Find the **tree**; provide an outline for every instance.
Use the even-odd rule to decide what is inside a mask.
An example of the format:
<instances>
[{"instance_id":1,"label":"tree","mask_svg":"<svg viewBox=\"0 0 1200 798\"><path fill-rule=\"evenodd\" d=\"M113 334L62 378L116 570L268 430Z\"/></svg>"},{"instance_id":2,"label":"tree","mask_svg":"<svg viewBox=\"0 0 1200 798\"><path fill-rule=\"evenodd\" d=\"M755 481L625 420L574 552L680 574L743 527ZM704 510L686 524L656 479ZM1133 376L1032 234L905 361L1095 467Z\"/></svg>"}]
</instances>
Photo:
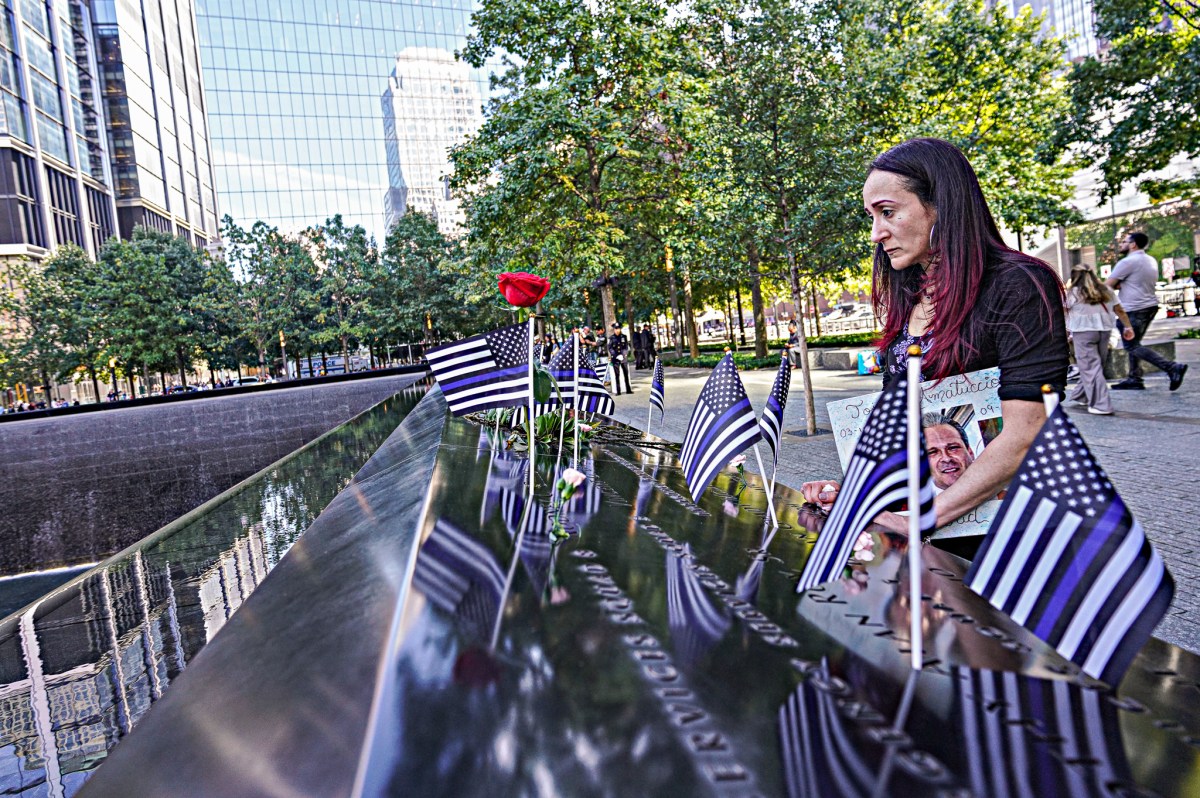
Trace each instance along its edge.
<instances>
[{"instance_id":1,"label":"tree","mask_svg":"<svg viewBox=\"0 0 1200 798\"><path fill-rule=\"evenodd\" d=\"M675 34L667 6L650 0L598 0L588 4L542 0L483 0L472 19L476 28L461 57L478 69L497 51L506 53L506 70L492 81L500 90L478 135L454 151L454 187L466 190L472 258L493 275L501 269L537 270L553 278L557 287L579 291L595 281L606 327L617 319L611 280L626 273L624 246L628 232L613 218L621 207L664 201L668 193L660 182L663 144L671 136L663 123L677 73L672 63L683 45Z\"/></svg>"},{"instance_id":2,"label":"tree","mask_svg":"<svg viewBox=\"0 0 1200 798\"><path fill-rule=\"evenodd\" d=\"M1148 174L1164 168L1178 155L1200 158L1200 7L1193 0L1095 0L1095 34L1102 44L1098 53L1077 63L1069 73L1070 107L1056 140L1061 144L1076 144L1083 164L1097 166L1103 177L1102 199L1110 197L1132 182L1156 201L1178 196L1196 197L1200 191L1200 173L1195 169L1176 178L1154 178Z\"/></svg>"},{"instance_id":3,"label":"tree","mask_svg":"<svg viewBox=\"0 0 1200 798\"><path fill-rule=\"evenodd\" d=\"M51 389L50 377L63 368L65 347L62 332L58 325L61 317L57 309L65 304L59 284L44 275L39 265L23 259L3 262L3 279L0 283L0 316L8 322L3 335L5 353L1 355L7 380L13 382L35 382L42 386L48 401Z\"/></svg>"},{"instance_id":4,"label":"tree","mask_svg":"<svg viewBox=\"0 0 1200 798\"><path fill-rule=\"evenodd\" d=\"M338 341L347 371L350 367L349 349L351 341L358 342L370 334L365 308L371 280L378 268L378 254L374 242L361 226L347 227L340 215L335 215L322 225L306 230L304 235L318 269L320 304L315 320L322 326L313 337L314 342L321 344Z\"/></svg>"},{"instance_id":5,"label":"tree","mask_svg":"<svg viewBox=\"0 0 1200 798\"><path fill-rule=\"evenodd\" d=\"M54 315L59 334L59 342L64 349L56 376L62 380L81 368L89 375L96 398L101 397L96 370L105 367L107 358L103 335L108 323L102 311L103 287L99 268L79 246L66 244L57 248L42 264L42 273L45 279L55 284L58 289L55 304L45 309L46 313Z\"/></svg>"}]
</instances>

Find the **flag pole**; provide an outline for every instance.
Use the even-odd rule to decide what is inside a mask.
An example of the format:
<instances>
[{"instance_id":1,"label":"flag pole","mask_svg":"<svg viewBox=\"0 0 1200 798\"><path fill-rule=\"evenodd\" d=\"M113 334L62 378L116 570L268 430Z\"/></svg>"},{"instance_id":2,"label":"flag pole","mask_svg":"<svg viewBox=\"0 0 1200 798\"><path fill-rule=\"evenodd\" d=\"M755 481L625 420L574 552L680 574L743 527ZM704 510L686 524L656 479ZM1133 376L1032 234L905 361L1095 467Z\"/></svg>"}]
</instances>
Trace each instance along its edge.
<instances>
[{"instance_id":1,"label":"flag pole","mask_svg":"<svg viewBox=\"0 0 1200 798\"><path fill-rule=\"evenodd\" d=\"M1048 384L1044 384L1041 388L1043 401L1047 418L1051 415L1057 407L1059 403L1059 398L1057 393L1052 386Z\"/></svg>"},{"instance_id":2,"label":"flag pole","mask_svg":"<svg viewBox=\"0 0 1200 798\"><path fill-rule=\"evenodd\" d=\"M573 384L572 389L573 393L572 404L575 422L573 426L574 434L573 458L572 462L573 467L578 467L579 449L579 425L581 421L579 406L579 360L580 356L579 343L579 333L577 329L573 331Z\"/></svg>"},{"instance_id":3,"label":"flag pole","mask_svg":"<svg viewBox=\"0 0 1200 798\"><path fill-rule=\"evenodd\" d=\"M648 435L650 433L653 405L648 405L647 426L646 431Z\"/></svg>"},{"instance_id":4,"label":"flag pole","mask_svg":"<svg viewBox=\"0 0 1200 798\"><path fill-rule=\"evenodd\" d=\"M911 666L913 670L919 670L923 667L922 606L920 536L921 511L920 488L920 398L921 348L914 344L908 348L907 371L907 432L908 544L908 563L910 583L910 634Z\"/></svg>"},{"instance_id":5,"label":"flag pole","mask_svg":"<svg viewBox=\"0 0 1200 798\"><path fill-rule=\"evenodd\" d=\"M534 437L534 422L535 400L534 380L535 372L534 362L535 350L535 314L532 306L529 310L528 327L528 400L527 439L529 456L530 472L529 489L532 494L535 483L535 467L536 449Z\"/></svg>"},{"instance_id":6,"label":"flag pole","mask_svg":"<svg viewBox=\"0 0 1200 798\"><path fill-rule=\"evenodd\" d=\"M766 497L771 521L774 526L778 528L778 522L772 499L773 485L772 490L767 492ZM758 445L757 443L752 446L759 467L760 473L765 480L765 469L760 454Z\"/></svg>"}]
</instances>

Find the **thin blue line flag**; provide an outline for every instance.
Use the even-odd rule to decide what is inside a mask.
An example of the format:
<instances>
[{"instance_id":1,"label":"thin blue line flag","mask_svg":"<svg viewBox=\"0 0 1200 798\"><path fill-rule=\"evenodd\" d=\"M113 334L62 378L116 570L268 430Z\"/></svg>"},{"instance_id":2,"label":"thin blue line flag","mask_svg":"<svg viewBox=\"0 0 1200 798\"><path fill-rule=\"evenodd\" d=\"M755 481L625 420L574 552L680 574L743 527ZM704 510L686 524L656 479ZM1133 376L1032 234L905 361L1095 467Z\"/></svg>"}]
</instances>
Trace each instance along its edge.
<instances>
[{"instance_id":1,"label":"thin blue line flag","mask_svg":"<svg viewBox=\"0 0 1200 798\"><path fill-rule=\"evenodd\" d=\"M1089 450L1079 432L1060 407L1045 422L1018 471L964 582L998 609L1005 612L1091 676L1115 686L1171 604L1175 585L1163 562Z\"/></svg>"},{"instance_id":2,"label":"thin blue line flag","mask_svg":"<svg viewBox=\"0 0 1200 798\"><path fill-rule=\"evenodd\" d=\"M516 324L428 350L425 357L454 416L492 408L519 406L528 402L529 390L528 365L528 325Z\"/></svg>"},{"instance_id":3,"label":"thin blue line flag","mask_svg":"<svg viewBox=\"0 0 1200 798\"><path fill-rule=\"evenodd\" d=\"M906 401L907 378L899 375L885 390L868 417L848 466L845 479L830 514L802 571L797 588L797 593L839 577L848 561L855 542L864 529L880 512L901 509L907 501L907 481L908 477L906 439L907 426ZM936 516L933 506L933 486L922 432L920 439L920 532L922 539L936 528Z\"/></svg>"},{"instance_id":4,"label":"thin blue line flag","mask_svg":"<svg viewBox=\"0 0 1200 798\"><path fill-rule=\"evenodd\" d=\"M698 501L719 471L727 465L732 458L761 439L756 417L730 353L726 353L708 379L693 410L681 451L681 459L686 480L693 499Z\"/></svg>"}]
</instances>

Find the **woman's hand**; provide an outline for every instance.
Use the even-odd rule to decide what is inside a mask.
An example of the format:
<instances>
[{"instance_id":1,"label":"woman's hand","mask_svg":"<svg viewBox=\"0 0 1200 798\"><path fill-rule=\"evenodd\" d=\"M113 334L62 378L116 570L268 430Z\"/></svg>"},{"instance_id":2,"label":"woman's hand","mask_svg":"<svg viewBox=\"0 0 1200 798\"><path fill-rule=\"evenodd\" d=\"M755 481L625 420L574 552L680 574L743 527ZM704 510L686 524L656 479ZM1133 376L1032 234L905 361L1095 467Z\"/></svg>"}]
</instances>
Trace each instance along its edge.
<instances>
[{"instance_id":1,"label":"woman's hand","mask_svg":"<svg viewBox=\"0 0 1200 798\"><path fill-rule=\"evenodd\" d=\"M825 509L831 507L835 500L840 489L840 483L834 481L826 480L802 483L801 490L805 502L813 504Z\"/></svg>"}]
</instances>

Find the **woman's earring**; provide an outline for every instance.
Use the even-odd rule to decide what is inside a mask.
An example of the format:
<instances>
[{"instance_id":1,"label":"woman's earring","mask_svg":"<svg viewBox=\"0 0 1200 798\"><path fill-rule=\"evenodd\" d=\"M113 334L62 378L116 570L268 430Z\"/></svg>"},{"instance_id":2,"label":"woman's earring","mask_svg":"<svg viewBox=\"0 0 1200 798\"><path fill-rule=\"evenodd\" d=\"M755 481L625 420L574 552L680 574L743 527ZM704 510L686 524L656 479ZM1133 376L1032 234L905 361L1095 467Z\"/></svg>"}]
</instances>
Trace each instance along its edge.
<instances>
[{"instance_id":1,"label":"woman's earring","mask_svg":"<svg viewBox=\"0 0 1200 798\"><path fill-rule=\"evenodd\" d=\"M936 221L931 227L929 238L929 246L931 250L933 247L934 233L936 229Z\"/></svg>"}]
</instances>

